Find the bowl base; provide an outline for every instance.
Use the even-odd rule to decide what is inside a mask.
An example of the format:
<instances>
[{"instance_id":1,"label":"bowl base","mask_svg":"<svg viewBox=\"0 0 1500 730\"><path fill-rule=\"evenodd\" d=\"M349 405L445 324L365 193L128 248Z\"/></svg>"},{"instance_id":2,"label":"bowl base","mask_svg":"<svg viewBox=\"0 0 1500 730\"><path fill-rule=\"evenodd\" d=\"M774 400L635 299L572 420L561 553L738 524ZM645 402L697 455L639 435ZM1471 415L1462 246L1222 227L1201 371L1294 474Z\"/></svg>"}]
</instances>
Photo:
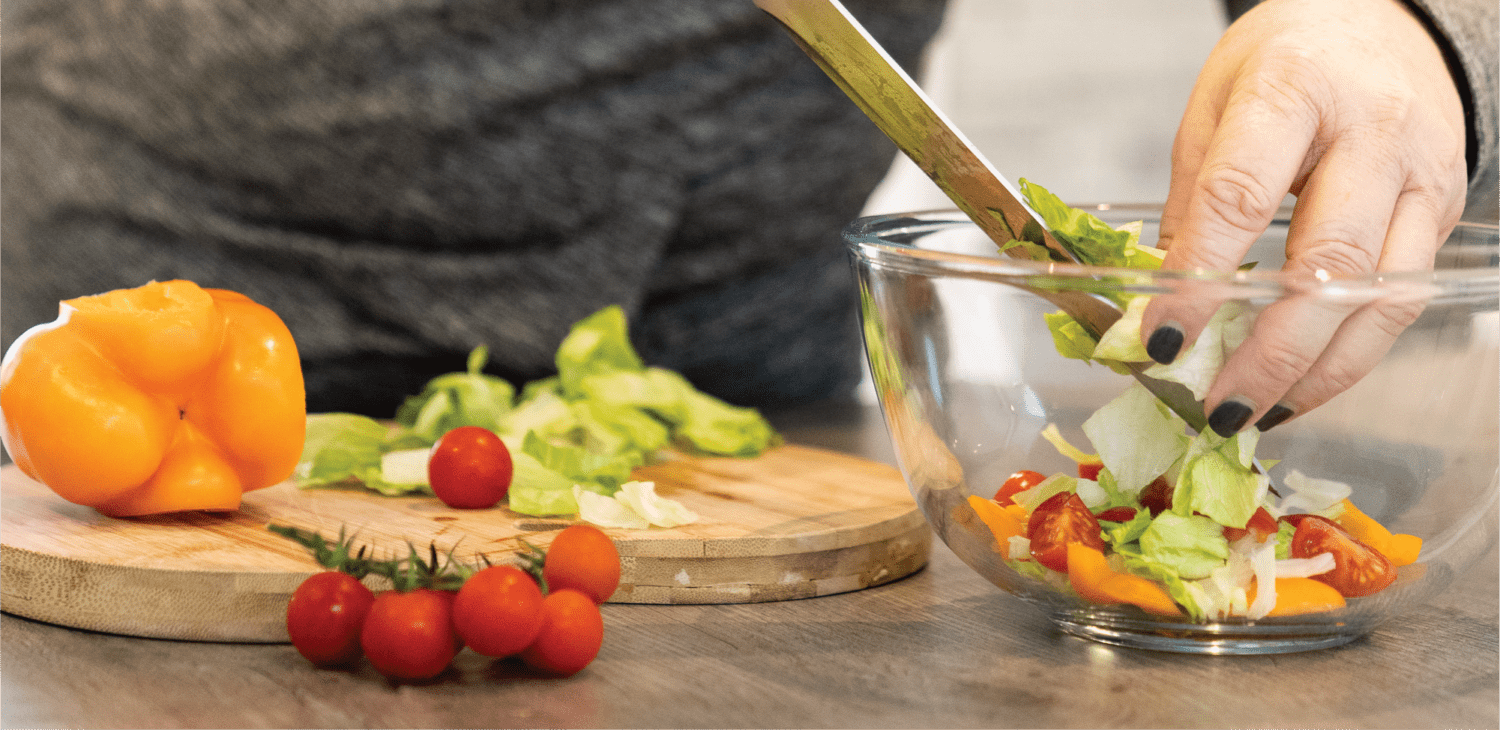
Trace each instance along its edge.
<instances>
[{"instance_id":1,"label":"bowl base","mask_svg":"<svg viewBox=\"0 0 1500 730\"><path fill-rule=\"evenodd\" d=\"M1138 625L1120 624L1083 623L1065 618L1054 617L1054 621L1065 633L1100 643L1131 648L1180 653L1219 655L1256 655L1294 653L1335 647L1351 642L1364 634L1359 631L1302 633L1263 632L1253 625L1204 624L1175 627L1147 624Z\"/></svg>"}]
</instances>

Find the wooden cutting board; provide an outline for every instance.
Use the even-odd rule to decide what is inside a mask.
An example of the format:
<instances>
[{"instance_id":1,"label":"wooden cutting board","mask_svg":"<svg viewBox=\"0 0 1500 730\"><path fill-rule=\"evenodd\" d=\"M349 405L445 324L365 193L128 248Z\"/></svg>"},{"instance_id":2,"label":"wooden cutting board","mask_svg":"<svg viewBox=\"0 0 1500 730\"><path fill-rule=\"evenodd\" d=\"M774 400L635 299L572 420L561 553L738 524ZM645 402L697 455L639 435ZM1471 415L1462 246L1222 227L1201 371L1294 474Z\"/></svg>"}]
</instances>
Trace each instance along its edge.
<instances>
[{"instance_id":1,"label":"wooden cutting board","mask_svg":"<svg viewBox=\"0 0 1500 730\"><path fill-rule=\"evenodd\" d=\"M377 550L405 552L407 540L424 549L429 543L468 562L480 552L498 564L521 549L521 539L543 548L572 520L529 517L503 509L455 510L430 497L389 498L358 488L301 490L287 483L247 494L239 512L197 513L118 519L65 501L9 464L0 471L0 610L71 627L138 636L212 641L285 642L284 609L295 587L318 568L302 547L265 529L268 523L296 526L334 537L344 525ZM824 450L785 444L753 459L680 457L636 470L636 479L655 481L659 495L679 501L701 517L697 523L670 529L607 530L621 553L623 579L611 601L662 604L759 602L811 597L860 589L898 579L923 567L929 556L932 536L896 468Z\"/></svg>"}]
</instances>

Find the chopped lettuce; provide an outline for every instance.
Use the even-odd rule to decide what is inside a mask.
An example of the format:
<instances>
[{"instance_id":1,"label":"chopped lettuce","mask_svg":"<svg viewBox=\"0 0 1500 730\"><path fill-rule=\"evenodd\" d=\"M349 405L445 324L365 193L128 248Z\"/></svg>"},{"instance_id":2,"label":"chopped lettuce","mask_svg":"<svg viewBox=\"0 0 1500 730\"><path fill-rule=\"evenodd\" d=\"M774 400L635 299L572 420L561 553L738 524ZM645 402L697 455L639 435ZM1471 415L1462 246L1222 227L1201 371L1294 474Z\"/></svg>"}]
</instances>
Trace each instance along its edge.
<instances>
[{"instance_id":1,"label":"chopped lettuce","mask_svg":"<svg viewBox=\"0 0 1500 730\"><path fill-rule=\"evenodd\" d=\"M398 408L394 428L368 417L349 414L312 414L302 461L293 477L303 488L352 481L389 495L430 492L410 452L428 448L447 431L464 425L482 426L496 432L509 447L515 468L508 504L513 511L537 516L578 513L573 486L604 496L615 495L629 480L630 472L663 448L674 447L688 452L750 457L781 442L779 436L757 411L728 404L696 389L681 374L645 365L630 344L623 309L611 305L576 323L559 347L556 357L557 375L526 383L519 391L507 380L482 373L488 354L483 345L470 353L465 371L438 376ZM666 514L682 515L647 495L640 502Z\"/></svg>"},{"instance_id":2,"label":"chopped lettuce","mask_svg":"<svg viewBox=\"0 0 1500 730\"><path fill-rule=\"evenodd\" d=\"M579 514L581 519L603 527L642 529L648 526L673 527L697 522L698 516L678 501L661 497L655 493L655 483L648 481L630 481L622 485L620 490L611 497L586 492L580 487L574 487L574 493L579 505Z\"/></svg>"},{"instance_id":3,"label":"chopped lettuce","mask_svg":"<svg viewBox=\"0 0 1500 730\"><path fill-rule=\"evenodd\" d=\"M488 349L480 345L470 353L465 372L441 375L428 382L420 394L408 397L396 413L395 420L415 434L434 442L449 430L466 425L474 425L497 431L501 421L512 407L514 388L507 380L481 373L488 358Z\"/></svg>"},{"instance_id":4,"label":"chopped lettuce","mask_svg":"<svg viewBox=\"0 0 1500 730\"><path fill-rule=\"evenodd\" d=\"M1032 512L1042 503L1048 499L1060 493L1074 492L1080 479L1064 474L1055 474L1048 477L1041 482L1027 489L1012 495L1012 500L1026 509L1028 514Z\"/></svg>"},{"instance_id":5,"label":"chopped lettuce","mask_svg":"<svg viewBox=\"0 0 1500 730\"><path fill-rule=\"evenodd\" d=\"M1061 311L1044 315L1044 319L1052 336L1056 350L1065 358L1089 361L1094 358L1098 343L1092 335L1070 315Z\"/></svg>"},{"instance_id":6,"label":"chopped lettuce","mask_svg":"<svg viewBox=\"0 0 1500 730\"><path fill-rule=\"evenodd\" d=\"M1083 430L1098 451L1101 461L1113 476L1118 490L1137 493L1153 480L1167 471L1187 450L1190 440L1184 433L1185 423L1139 383L1133 383L1123 393L1094 413L1083 425Z\"/></svg>"},{"instance_id":7,"label":"chopped lettuce","mask_svg":"<svg viewBox=\"0 0 1500 730\"><path fill-rule=\"evenodd\" d=\"M1278 506L1284 514L1305 513L1320 514L1331 517L1342 511L1342 502L1352 494L1350 486L1344 483L1332 480L1310 477L1294 469L1281 481L1285 492Z\"/></svg>"},{"instance_id":8,"label":"chopped lettuce","mask_svg":"<svg viewBox=\"0 0 1500 730\"><path fill-rule=\"evenodd\" d=\"M1055 238L1072 252L1083 263L1097 266L1139 268L1159 268L1160 259L1154 256L1137 254L1141 228L1139 223L1117 229L1085 211L1068 206L1059 197L1022 177L1019 181L1020 189L1028 204L1042 219Z\"/></svg>"},{"instance_id":9,"label":"chopped lettuce","mask_svg":"<svg viewBox=\"0 0 1500 730\"><path fill-rule=\"evenodd\" d=\"M1208 577L1213 570L1223 564L1229 555L1229 547L1221 525L1207 517L1196 515L1183 515L1168 510L1157 516L1141 535L1139 542L1142 558L1171 569L1180 577L1188 580Z\"/></svg>"},{"instance_id":10,"label":"chopped lettuce","mask_svg":"<svg viewBox=\"0 0 1500 730\"><path fill-rule=\"evenodd\" d=\"M1259 506L1269 484L1264 477L1253 472L1250 467L1250 459L1242 447L1242 443L1254 443L1260 432L1250 429L1227 439L1210 430L1202 431L1192 442L1185 457L1173 497L1172 510L1180 514L1198 513L1210 517L1222 525L1243 528Z\"/></svg>"}]
</instances>

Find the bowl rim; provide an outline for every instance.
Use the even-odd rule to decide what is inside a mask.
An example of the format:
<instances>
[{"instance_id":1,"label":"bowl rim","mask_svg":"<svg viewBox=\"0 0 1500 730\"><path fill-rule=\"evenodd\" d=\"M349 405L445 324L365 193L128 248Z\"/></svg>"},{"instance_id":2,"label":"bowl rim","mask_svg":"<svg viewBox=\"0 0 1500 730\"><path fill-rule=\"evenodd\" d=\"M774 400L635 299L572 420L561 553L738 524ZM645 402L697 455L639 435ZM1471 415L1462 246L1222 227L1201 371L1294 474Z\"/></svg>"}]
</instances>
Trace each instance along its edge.
<instances>
[{"instance_id":1,"label":"bowl rim","mask_svg":"<svg viewBox=\"0 0 1500 730\"><path fill-rule=\"evenodd\" d=\"M1008 281L1041 277L1064 286L1068 280L1110 278L1117 286L1158 290L1173 282L1207 281L1248 289L1244 294L1277 296L1292 291L1296 293L1336 292L1342 295L1381 292L1388 295L1392 289L1420 289L1422 298L1460 294L1466 297L1498 297L1500 291L1500 224L1460 220L1453 234L1472 231L1474 236L1489 236L1488 241L1444 246L1438 253L1437 268L1423 271L1349 274L1289 272L1272 270L1207 271L1203 270L1146 270L1027 260L1000 255L978 255L919 248L909 242L887 239L895 232L910 238L960 228L979 228L958 209L931 209L866 216L851 221L842 232L851 254L864 264L897 269L910 273ZM1161 204L1123 204L1101 203L1075 206L1084 210L1139 213L1142 219L1160 218ZM1290 221L1291 208L1283 207L1267 227L1287 227Z\"/></svg>"}]
</instances>

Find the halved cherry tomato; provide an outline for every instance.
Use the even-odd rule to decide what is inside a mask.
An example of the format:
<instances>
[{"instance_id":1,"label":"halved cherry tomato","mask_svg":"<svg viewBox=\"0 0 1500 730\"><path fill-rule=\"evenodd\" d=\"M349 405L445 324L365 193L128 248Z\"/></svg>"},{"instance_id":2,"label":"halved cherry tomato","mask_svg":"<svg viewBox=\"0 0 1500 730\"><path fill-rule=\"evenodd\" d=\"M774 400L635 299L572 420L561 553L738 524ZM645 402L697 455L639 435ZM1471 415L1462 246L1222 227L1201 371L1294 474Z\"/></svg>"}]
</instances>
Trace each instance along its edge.
<instances>
[{"instance_id":1,"label":"halved cherry tomato","mask_svg":"<svg viewBox=\"0 0 1500 730\"><path fill-rule=\"evenodd\" d=\"M492 507L507 495L513 473L513 463L508 449L498 436L487 429L476 426L465 426L448 431L434 446L428 465L429 483L435 495L448 506L464 509L480 509Z\"/></svg>"},{"instance_id":2,"label":"halved cherry tomato","mask_svg":"<svg viewBox=\"0 0 1500 730\"><path fill-rule=\"evenodd\" d=\"M572 589L562 589L550 593L544 598L542 628L536 640L522 652L521 657L526 664L549 673L559 675L572 675L587 666L597 655L602 645L603 623L599 608L589 596Z\"/></svg>"},{"instance_id":3,"label":"halved cherry tomato","mask_svg":"<svg viewBox=\"0 0 1500 730\"><path fill-rule=\"evenodd\" d=\"M592 526L579 524L564 528L548 547L543 566L543 576L550 590L554 591L567 588L575 589L587 595L597 604L602 604L613 594L619 585L621 566L619 554L612 540L600 530Z\"/></svg>"},{"instance_id":4,"label":"halved cherry tomato","mask_svg":"<svg viewBox=\"0 0 1500 730\"><path fill-rule=\"evenodd\" d=\"M1002 505L1014 504L1013 495L1031 488L1045 480L1045 476L1037 472L1029 470L1021 470L1010 475L995 494L994 500Z\"/></svg>"},{"instance_id":5,"label":"halved cherry tomato","mask_svg":"<svg viewBox=\"0 0 1500 730\"><path fill-rule=\"evenodd\" d=\"M453 599L453 625L459 636L467 646L482 655L499 658L518 654L534 641L541 629L543 595L535 580L525 571L510 565L495 565L476 572L465 581Z\"/></svg>"},{"instance_id":6,"label":"halved cherry tomato","mask_svg":"<svg viewBox=\"0 0 1500 730\"><path fill-rule=\"evenodd\" d=\"M1267 539L1276 535L1279 527L1276 519L1272 517L1268 511L1263 508L1257 508L1244 528L1224 527L1223 532L1226 539L1232 542L1252 533L1256 536L1256 542L1263 542Z\"/></svg>"},{"instance_id":7,"label":"halved cherry tomato","mask_svg":"<svg viewBox=\"0 0 1500 730\"><path fill-rule=\"evenodd\" d=\"M1135 508L1124 506L1119 506L1107 509L1097 514L1096 519L1100 521L1118 522L1122 523L1127 522L1134 518L1137 512Z\"/></svg>"},{"instance_id":8,"label":"halved cherry tomato","mask_svg":"<svg viewBox=\"0 0 1500 730\"><path fill-rule=\"evenodd\" d=\"M1331 520L1315 515L1301 514L1282 518L1295 525L1296 529L1291 541L1290 551L1293 558L1309 558L1325 552L1332 554L1335 564L1333 571L1312 577L1331 586L1345 597L1367 596L1383 590L1396 580L1397 570L1390 560L1375 549L1359 541Z\"/></svg>"},{"instance_id":9,"label":"halved cherry tomato","mask_svg":"<svg viewBox=\"0 0 1500 730\"><path fill-rule=\"evenodd\" d=\"M1100 473L1103 468L1102 462L1080 462L1077 467L1077 471L1079 478L1097 481Z\"/></svg>"},{"instance_id":10,"label":"halved cherry tomato","mask_svg":"<svg viewBox=\"0 0 1500 730\"><path fill-rule=\"evenodd\" d=\"M294 647L312 663L322 666L348 664L361 656L361 632L365 618L375 599L373 592L350 574L334 571L326 571L309 576L293 593L287 608L287 630Z\"/></svg>"},{"instance_id":11,"label":"halved cherry tomato","mask_svg":"<svg viewBox=\"0 0 1500 730\"><path fill-rule=\"evenodd\" d=\"M459 650L458 638L451 622L454 593L419 587L408 592L386 591L377 596L366 617L361 634L361 644L365 654L378 671L389 677L412 680L430 679L441 673L450 663Z\"/></svg>"},{"instance_id":12,"label":"halved cherry tomato","mask_svg":"<svg viewBox=\"0 0 1500 730\"><path fill-rule=\"evenodd\" d=\"M1027 529L1032 555L1041 564L1060 572L1067 572L1067 545L1075 542L1102 551L1105 547L1099 522L1084 504L1077 494L1064 492L1047 499L1035 509L1028 520Z\"/></svg>"},{"instance_id":13,"label":"halved cherry tomato","mask_svg":"<svg viewBox=\"0 0 1500 730\"><path fill-rule=\"evenodd\" d=\"M1138 499L1140 504L1151 512L1152 516L1156 517L1162 512L1171 508L1174 494L1174 487L1168 483L1164 477L1157 477L1140 492Z\"/></svg>"}]
</instances>

